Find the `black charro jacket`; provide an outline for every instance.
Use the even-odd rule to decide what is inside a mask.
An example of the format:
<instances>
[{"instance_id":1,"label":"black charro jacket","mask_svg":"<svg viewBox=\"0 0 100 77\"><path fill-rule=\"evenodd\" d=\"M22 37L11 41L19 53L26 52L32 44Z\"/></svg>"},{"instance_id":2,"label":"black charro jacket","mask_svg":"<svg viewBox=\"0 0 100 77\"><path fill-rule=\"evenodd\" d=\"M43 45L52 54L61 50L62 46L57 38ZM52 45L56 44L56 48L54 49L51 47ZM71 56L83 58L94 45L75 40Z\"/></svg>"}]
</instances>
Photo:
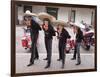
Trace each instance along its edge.
<instances>
[{"instance_id":1,"label":"black charro jacket","mask_svg":"<svg viewBox=\"0 0 100 77\"><path fill-rule=\"evenodd\" d=\"M39 31L40 29L41 31L41 28L37 22L35 22L32 18L31 22L31 26L32 32L38 33Z\"/></svg>"},{"instance_id":2,"label":"black charro jacket","mask_svg":"<svg viewBox=\"0 0 100 77\"><path fill-rule=\"evenodd\" d=\"M81 42L83 39L83 33L80 29L76 35L76 42Z\"/></svg>"},{"instance_id":3,"label":"black charro jacket","mask_svg":"<svg viewBox=\"0 0 100 77\"><path fill-rule=\"evenodd\" d=\"M59 38L59 42L63 44L67 43L66 42L66 39L71 38L71 37L67 31L68 30L66 30L63 28Z\"/></svg>"},{"instance_id":4,"label":"black charro jacket","mask_svg":"<svg viewBox=\"0 0 100 77\"><path fill-rule=\"evenodd\" d=\"M45 38L48 39L52 39L52 36L55 36L55 32L54 28L50 25L49 24L49 28L46 32L45 29L43 29L45 33Z\"/></svg>"}]
</instances>

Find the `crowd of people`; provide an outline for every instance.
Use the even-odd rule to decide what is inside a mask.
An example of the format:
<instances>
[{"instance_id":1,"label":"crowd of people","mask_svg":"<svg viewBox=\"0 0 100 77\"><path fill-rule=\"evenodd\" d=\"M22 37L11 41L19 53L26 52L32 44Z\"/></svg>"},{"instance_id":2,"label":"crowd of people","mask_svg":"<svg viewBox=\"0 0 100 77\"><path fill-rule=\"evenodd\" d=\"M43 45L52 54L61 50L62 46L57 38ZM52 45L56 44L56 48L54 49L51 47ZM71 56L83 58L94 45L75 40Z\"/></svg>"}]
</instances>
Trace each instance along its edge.
<instances>
[{"instance_id":1,"label":"crowd of people","mask_svg":"<svg viewBox=\"0 0 100 77\"><path fill-rule=\"evenodd\" d=\"M61 69L62 68L64 68L65 64L66 52L65 54L66 40L71 38L70 33L69 35L68 31L64 28L65 26L66 25L59 22L58 23L56 26L58 28L55 30L51 23L52 23L52 20L49 19L49 17L43 17L42 21L44 22L40 24L41 23L36 22L34 18L37 16L28 11L26 11L26 13L24 17L24 24L28 26L26 27L30 29L31 38L32 42L31 47L31 56L29 64L27 66L35 65L34 64L34 60L39 59L39 56L37 47L36 43L37 45L37 40L39 33L39 31L43 29L45 37L44 36L45 42L44 40L45 44L45 45L47 53L47 57L44 59L42 60L47 60L47 66L46 64L45 69L48 68L50 68L51 64L52 50L52 45L53 35L54 37L57 32L57 37L59 40L58 46L59 52L58 51L59 55L59 59L57 59L57 61L61 61L62 63ZM73 26L74 31L76 35L75 48L73 55L73 58L70 60L77 60L77 61L76 65L80 65L81 64L80 49L81 44L83 37L83 33L80 28L80 26L79 28L76 24L75 26Z\"/></svg>"}]
</instances>

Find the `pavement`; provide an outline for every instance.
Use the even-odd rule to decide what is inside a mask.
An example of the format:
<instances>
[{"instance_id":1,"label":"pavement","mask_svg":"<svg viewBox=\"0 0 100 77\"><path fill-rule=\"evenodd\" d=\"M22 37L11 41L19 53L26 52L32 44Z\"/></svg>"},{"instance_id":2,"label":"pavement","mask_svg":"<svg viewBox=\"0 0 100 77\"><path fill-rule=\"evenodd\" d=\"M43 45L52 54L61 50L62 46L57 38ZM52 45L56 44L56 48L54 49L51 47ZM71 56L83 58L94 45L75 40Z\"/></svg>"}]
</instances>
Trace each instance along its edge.
<instances>
[{"instance_id":1,"label":"pavement","mask_svg":"<svg viewBox=\"0 0 100 77\"><path fill-rule=\"evenodd\" d=\"M41 72L54 71L59 71L68 70L72 70L87 69L94 69L94 54L86 54L82 53L81 56L81 65L76 66L75 63L76 65L76 60L71 60L71 59L73 55L71 54L66 54L65 68L63 69L61 68L62 62L61 61L57 61L58 58L58 54L57 53L53 53L52 56L52 58L51 67L47 69L43 68L45 67L47 62L44 60L42 59L46 57L46 54L43 53L39 54L40 58L39 56L39 60L35 60L35 64L29 67L26 66L29 64L30 58L30 53L17 53L16 56L16 73L24 73L35 72L33 73L37 72Z\"/></svg>"}]
</instances>

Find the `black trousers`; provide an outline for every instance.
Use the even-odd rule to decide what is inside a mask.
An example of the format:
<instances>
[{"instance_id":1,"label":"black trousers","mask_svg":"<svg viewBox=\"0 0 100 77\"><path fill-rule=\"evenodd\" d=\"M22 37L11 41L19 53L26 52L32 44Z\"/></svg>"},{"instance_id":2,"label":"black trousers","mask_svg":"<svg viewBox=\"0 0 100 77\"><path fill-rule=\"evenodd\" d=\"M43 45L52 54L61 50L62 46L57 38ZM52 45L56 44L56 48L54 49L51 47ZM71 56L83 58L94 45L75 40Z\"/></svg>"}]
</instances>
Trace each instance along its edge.
<instances>
[{"instance_id":1,"label":"black trousers","mask_svg":"<svg viewBox=\"0 0 100 77\"><path fill-rule=\"evenodd\" d=\"M47 58L49 66L51 63L52 49L52 39L45 38L45 45L47 53Z\"/></svg>"},{"instance_id":2,"label":"black trousers","mask_svg":"<svg viewBox=\"0 0 100 77\"><path fill-rule=\"evenodd\" d=\"M35 54L35 58L39 58L38 49L37 51L37 47L36 45Z\"/></svg>"},{"instance_id":3,"label":"black trousers","mask_svg":"<svg viewBox=\"0 0 100 77\"><path fill-rule=\"evenodd\" d=\"M39 57L37 48L36 43L37 43L38 33L36 32L32 32L31 30L31 37L32 41L31 48L31 54L30 63L34 63L34 59L35 57Z\"/></svg>"},{"instance_id":4,"label":"black trousers","mask_svg":"<svg viewBox=\"0 0 100 77\"><path fill-rule=\"evenodd\" d=\"M62 64L65 64L65 54L66 56L65 50L66 44L61 42L59 39L59 59L62 59Z\"/></svg>"},{"instance_id":5,"label":"black trousers","mask_svg":"<svg viewBox=\"0 0 100 77\"><path fill-rule=\"evenodd\" d=\"M62 48L61 49L62 45L61 47L62 44L59 43L59 48L58 46L59 50L59 59L62 59L62 52L61 54Z\"/></svg>"}]
</instances>

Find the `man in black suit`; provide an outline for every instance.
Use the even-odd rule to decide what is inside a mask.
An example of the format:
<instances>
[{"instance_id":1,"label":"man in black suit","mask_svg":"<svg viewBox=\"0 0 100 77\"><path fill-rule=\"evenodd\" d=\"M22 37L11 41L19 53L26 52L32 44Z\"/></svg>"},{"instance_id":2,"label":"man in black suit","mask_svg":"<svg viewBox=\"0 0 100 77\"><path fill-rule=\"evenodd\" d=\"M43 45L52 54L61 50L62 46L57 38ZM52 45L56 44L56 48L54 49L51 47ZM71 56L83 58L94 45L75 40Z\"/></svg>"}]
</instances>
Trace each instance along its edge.
<instances>
[{"instance_id":1,"label":"man in black suit","mask_svg":"<svg viewBox=\"0 0 100 77\"><path fill-rule=\"evenodd\" d=\"M52 49L52 39L53 37L51 36L55 36L55 32L53 28L50 23L50 20L48 19L44 19L43 29L45 34L45 45L47 53L47 58L43 59L46 60L47 60L47 64L45 68L49 68L51 63Z\"/></svg>"},{"instance_id":2,"label":"man in black suit","mask_svg":"<svg viewBox=\"0 0 100 77\"><path fill-rule=\"evenodd\" d=\"M32 41L31 48L31 54L30 63L26 66L30 66L34 64L34 60L39 58L39 57L36 44L37 43L38 33L39 35L39 30L41 30L41 28L37 22L35 21L31 15L29 15L28 18L29 24L28 25L30 28L31 37Z\"/></svg>"},{"instance_id":3,"label":"man in black suit","mask_svg":"<svg viewBox=\"0 0 100 77\"><path fill-rule=\"evenodd\" d=\"M64 29L64 25L60 24L58 26L58 32L59 44L59 57L58 61L62 60L62 68L64 68L65 60L65 53L66 55L65 50L66 44L66 40L70 38L70 36L68 32L66 32L68 31Z\"/></svg>"}]
</instances>

